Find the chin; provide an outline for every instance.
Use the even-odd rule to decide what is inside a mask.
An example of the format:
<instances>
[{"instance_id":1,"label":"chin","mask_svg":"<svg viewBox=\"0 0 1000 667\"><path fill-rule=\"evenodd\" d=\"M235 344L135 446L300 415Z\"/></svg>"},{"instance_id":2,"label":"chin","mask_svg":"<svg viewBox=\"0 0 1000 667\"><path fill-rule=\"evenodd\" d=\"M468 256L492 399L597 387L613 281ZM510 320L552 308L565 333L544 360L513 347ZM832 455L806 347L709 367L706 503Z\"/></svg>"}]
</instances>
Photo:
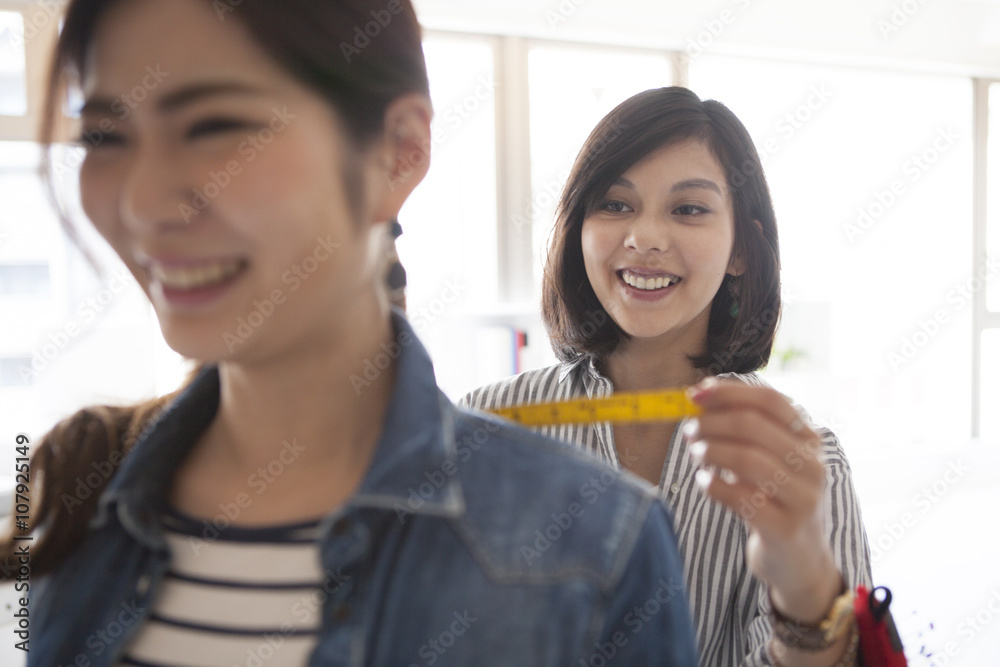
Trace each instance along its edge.
<instances>
[{"instance_id":1,"label":"chin","mask_svg":"<svg viewBox=\"0 0 1000 667\"><path fill-rule=\"evenodd\" d=\"M240 355L249 346L250 336L242 337L232 331L224 331L217 326L180 324L172 322L168 323L161 322L161 332L168 346L178 354L187 359L202 363L215 363L231 359Z\"/></svg>"}]
</instances>

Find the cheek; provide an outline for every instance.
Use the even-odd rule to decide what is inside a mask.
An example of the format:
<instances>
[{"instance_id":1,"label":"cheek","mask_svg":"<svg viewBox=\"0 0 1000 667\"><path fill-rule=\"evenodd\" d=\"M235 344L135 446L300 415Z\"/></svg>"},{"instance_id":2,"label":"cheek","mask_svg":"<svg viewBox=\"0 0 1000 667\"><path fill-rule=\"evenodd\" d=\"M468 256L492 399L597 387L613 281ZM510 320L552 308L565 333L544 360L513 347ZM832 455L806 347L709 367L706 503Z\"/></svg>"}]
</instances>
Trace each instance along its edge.
<instances>
[{"instance_id":1,"label":"cheek","mask_svg":"<svg viewBox=\"0 0 1000 667\"><path fill-rule=\"evenodd\" d=\"M81 166L79 180L80 206L94 228L124 260L123 253L126 245L125 230L120 220L119 209L120 178L113 170L101 168L85 160Z\"/></svg>"},{"instance_id":2,"label":"cheek","mask_svg":"<svg viewBox=\"0 0 1000 667\"><path fill-rule=\"evenodd\" d=\"M582 251L586 272L592 283L595 283L595 278L599 282L602 273L601 269L606 265L611 254L611 250L613 240L610 236L608 228L585 220L581 232L581 239Z\"/></svg>"}]
</instances>

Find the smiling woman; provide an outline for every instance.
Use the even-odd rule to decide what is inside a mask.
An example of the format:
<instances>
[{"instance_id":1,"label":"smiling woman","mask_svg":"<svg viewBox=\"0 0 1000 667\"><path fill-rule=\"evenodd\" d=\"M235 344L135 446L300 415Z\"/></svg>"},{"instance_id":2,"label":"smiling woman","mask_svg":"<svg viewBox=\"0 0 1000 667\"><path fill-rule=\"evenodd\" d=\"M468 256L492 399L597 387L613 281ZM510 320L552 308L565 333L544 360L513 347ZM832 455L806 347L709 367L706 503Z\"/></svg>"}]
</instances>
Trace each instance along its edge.
<instances>
[{"instance_id":1,"label":"smiling woman","mask_svg":"<svg viewBox=\"0 0 1000 667\"><path fill-rule=\"evenodd\" d=\"M151 304L167 343L200 368L180 392L141 406L87 408L45 434L32 456L31 520L12 527L2 543L3 573L30 542L31 665L311 664L404 665L423 659L445 665L574 664L611 645L620 664L690 665L697 658L670 518L653 494L558 443L455 408L438 389L428 355L401 313L390 309L384 278L389 225L427 170L428 161L410 159L430 145L431 109L419 27L409 2L376 0L210 3L206 0L74 0L69 4L54 63L45 138L51 144L60 98L67 87L83 92L80 196L86 217L136 279ZM630 610L642 606L661 582L668 582L644 634L625 637ZM368 41L343 53L361 28ZM585 492L594 477L602 480L600 495Z\"/></svg>"},{"instance_id":2,"label":"smiling woman","mask_svg":"<svg viewBox=\"0 0 1000 667\"><path fill-rule=\"evenodd\" d=\"M595 127L578 156L562 196L544 273L542 314L560 363L480 388L465 397L469 406L484 409L693 385L692 396L703 410L696 419L663 423L603 423L542 427L541 432L574 442L614 466L635 473L653 485L673 511L704 665L856 665L857 634L848 631L854 623L837 624L838 633L821 633L820 625L835 625L858 583L869 585L871 577L867 543L846 457L835 435L812 422L753 372L767 364L781 307L776 218L761 163L747 130L720 102L700 100L692 91L676 87L648 90L621 103Z\"/></svg>"}]
</instances>

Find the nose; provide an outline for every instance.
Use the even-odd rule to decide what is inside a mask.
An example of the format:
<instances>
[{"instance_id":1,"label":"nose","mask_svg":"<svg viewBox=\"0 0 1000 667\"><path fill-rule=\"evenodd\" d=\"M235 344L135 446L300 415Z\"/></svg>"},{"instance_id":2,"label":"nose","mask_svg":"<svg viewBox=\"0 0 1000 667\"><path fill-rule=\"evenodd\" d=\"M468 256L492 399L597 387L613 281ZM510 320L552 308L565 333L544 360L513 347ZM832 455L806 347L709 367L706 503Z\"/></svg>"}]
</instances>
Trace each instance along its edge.
<instances>
[{"instance_id":1,"label":"nose","mask_svg":"<svg viewBox=\"0 0 1000 667\"><path fill-rule=\"evenodd\" d=\"M627 249L639 252L665 252L670 248L669 227L665 221L661 220L656 216L648 212L635 216L632 220L623 243Z\"/></svg>"},{"instance_id":2,"label":"nose","mask_svg":"<svg viewBox=\"0 0 1000 667\"><path fill-rule=\"evenodd\" d=\"M123 222L137 233L148 233L186 227L208 203L199 201L198 190L186 183L186 171L168 146L159 146L151 143L136 147L122 186L119 203L119 213Z\"/></svg>"}]
</instances>

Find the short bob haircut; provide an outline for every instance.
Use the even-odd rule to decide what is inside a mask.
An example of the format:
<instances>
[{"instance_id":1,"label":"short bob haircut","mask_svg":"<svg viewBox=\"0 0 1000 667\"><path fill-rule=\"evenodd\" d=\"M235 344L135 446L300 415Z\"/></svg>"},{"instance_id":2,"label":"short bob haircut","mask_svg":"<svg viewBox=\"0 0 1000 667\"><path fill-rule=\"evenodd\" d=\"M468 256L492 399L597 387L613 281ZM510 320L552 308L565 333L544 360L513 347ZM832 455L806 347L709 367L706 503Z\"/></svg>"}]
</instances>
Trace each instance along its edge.
<instances>
[{"instance_id":1,"label":"short bob haircut","mask_svg":"<svg viewBox=\"0 0 1000 667\"><path fill-rule=\"evenodd\" d=\"M733 252L745 259L746 271L736 279L728 275L712 302L706 348L700 355L691 357L692 365L713 375L730 372L745 373L763 368L769 360L780 313L780 265L775 214L759 156L746 128L728 108L714 100L701 101L692 91L681 87L668 87L641 92L619 105L595 127L578 155L561 198L549 246L543 281L542 316L554 350L561 361L573 361L584 355L601 362L627 334L606 314L586 275L581 240L583 222L618 178L641 159L662 147L694 138L705 143L724 170L732 201L735 227ZM739 315L731 316L733 301L728 283L735 281Z\"/></svg>"}]
</instances>

